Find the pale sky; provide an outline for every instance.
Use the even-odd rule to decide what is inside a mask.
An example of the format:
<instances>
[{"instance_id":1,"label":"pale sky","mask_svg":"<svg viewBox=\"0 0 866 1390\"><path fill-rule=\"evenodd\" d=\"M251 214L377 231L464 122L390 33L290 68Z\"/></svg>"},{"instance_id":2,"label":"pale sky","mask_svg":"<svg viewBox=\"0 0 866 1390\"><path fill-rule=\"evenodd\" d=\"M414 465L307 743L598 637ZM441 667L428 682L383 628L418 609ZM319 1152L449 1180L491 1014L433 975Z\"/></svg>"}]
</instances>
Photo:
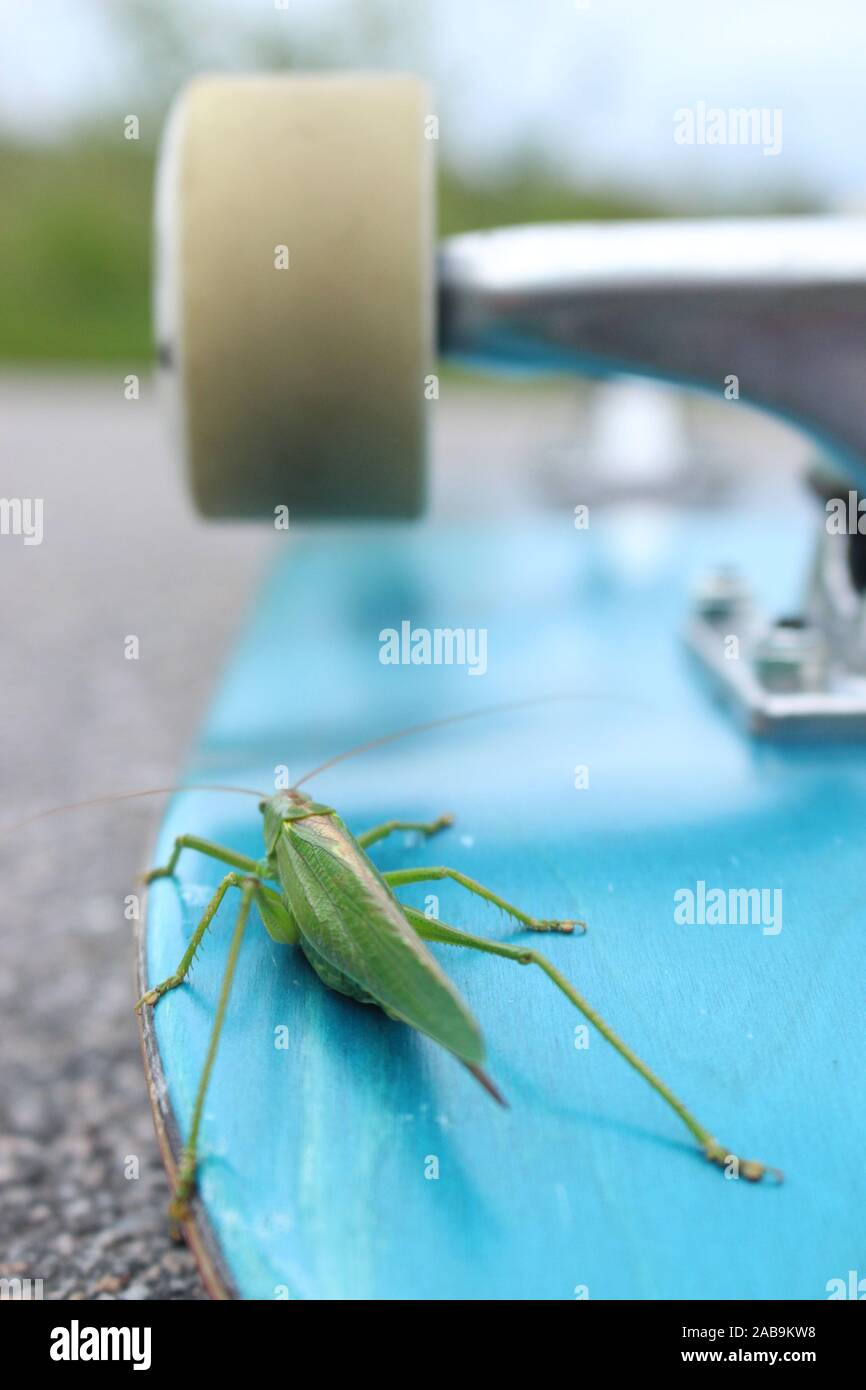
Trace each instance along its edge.
<instances>
[{"instance_id":1,"label":"pale sky","mask_svg":"<svg viewBox=\"0 0 866 1390\"><path fill-rule=\"evenodd\" d=\"M255 30L269 39L318 44L332 66L397 67L421 71L432 79L447 148L478 175L527 144L543 150L560 172L682 196L697 188L746 199L756 191L804 187L841 206L866 205L866 2L856 0L731 0L711 5L705 0L397 0L380 0L379 7L402 17L400 35L388 45L362 38L361 0L288 0L284 10L280 0L140 0L141 9L193 17L194 66L250 67L241 32ZM134 111L144 98L145 70L117 27L124 0L0 0L0 130L51 139L73 118L108 103ZM673 141L674 111L701 102L711 107L758 107L781 112L782 153L768 158L758 146L682 146Z\"/></svg>"}]
</instances>

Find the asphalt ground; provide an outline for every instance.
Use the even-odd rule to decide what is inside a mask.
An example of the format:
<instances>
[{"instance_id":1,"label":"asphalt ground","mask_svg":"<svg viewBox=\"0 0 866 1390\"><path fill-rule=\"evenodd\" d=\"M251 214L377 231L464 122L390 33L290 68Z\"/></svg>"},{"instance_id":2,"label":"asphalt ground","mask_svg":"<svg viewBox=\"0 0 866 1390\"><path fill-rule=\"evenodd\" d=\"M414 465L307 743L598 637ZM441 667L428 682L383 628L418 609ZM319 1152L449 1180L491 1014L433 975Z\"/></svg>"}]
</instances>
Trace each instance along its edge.
<instances>
[{"instance_id":1,"label":"asphalt ground","mask_svg":"<svg viewBox=\"0 0 866 1390\"><path fill-rule=\"evenodd\" d=\"M106 792L171 782L206 703L215 675L267 547L254 527L206 527L192 516L147 382L138 401L124 400L122 378L0 378L3 496L43 498L43 543L27 547L21 536L0 535L0 756L3 827L47 806ZM0 1276L41 1279L45 1299L202 1298L191 1255L168 1236L166 1183L153 1132L133 1011L134 924L124 917L125 896L135 891L159 815L159 801L143 801L69 813L1 837L0 852ZM124 656L128 636L139 638L139 659Z\"/></svg>"}]
</instances>

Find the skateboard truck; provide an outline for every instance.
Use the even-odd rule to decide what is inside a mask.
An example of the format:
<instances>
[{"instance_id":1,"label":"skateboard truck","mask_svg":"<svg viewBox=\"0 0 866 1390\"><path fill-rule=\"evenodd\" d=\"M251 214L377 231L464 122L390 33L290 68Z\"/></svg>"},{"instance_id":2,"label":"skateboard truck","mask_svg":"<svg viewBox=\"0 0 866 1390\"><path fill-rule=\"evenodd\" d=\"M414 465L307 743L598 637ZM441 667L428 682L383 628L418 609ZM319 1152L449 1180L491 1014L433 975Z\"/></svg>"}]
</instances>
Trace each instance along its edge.
<instances>
[{"instance_id":1,"label":"skateboard truck","mask_svg":"<svg viewBox=\"0 0 866 1390\"><path fill-rule=\"evenodd\" d=\"M866 492L866 412L863 408L866 348L866 218L795 218L522 227L455 237L442 248L439 260L440 349L479 365L569 369L597 374L630 371L720 392L735 375L740 397L797 423L834 457L837 472L813 479L822 498L860 519L852 483ZM803 614L772 621L762 615L736 575L721 570L708 575L698 589L687 633L690 648L752 732L772 736L866 737L866 539L853 524L837 535L824 515Z\"/></svg>"}]
</instances>

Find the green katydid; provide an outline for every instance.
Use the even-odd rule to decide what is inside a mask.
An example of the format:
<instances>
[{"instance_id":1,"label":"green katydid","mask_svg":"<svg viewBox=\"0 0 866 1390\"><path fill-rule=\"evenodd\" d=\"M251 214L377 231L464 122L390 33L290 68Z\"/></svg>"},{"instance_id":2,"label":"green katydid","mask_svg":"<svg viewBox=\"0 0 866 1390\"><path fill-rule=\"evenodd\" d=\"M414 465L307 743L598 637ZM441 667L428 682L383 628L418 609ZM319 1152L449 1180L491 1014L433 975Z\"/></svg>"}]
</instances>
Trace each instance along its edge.
<instances>
[{"instance_id":1,"label":"green katydid","mask_svg":"<svg viewBox=\"0 0 866 1390\"><path fill-rule=\"evenodd\" d=\"M388 821L354 837L333 808L313 801L299 787L342 760L403 737L467 719L564 698L559 696L511 702L435 720L378 738L330 758L298 780L292 788L270 795L237 786L166 787L116 795L49 809L5 829L6 834L63 811L180 790L235 792L257 796L264 819L265 856L257 860L189 834L176 839L168 864L145 875L145 882L172 875L182 850L190 848L224 863L231 869L216 888L173 975L146 992L135 1008L155 1005L164 994L184 983L203 939L229 889L238 888L241 898L209 1042L196 1094L190 1130L181 1156L170 1210L174 1220L183 1220L195 1183L199 1134L205 1097L218 1048L242 938L254 903L269 935L278 943L300 946L316 973L328 987L383 1009L389 1016L418 1030L453 1053L500 1104L505 1102L483 1068L484 1046L479 1025L424 943L436 943L480 951L539 968L676 1113L710 1162L753 1182L780 1172L755 1160L740 1160L716 1140L660 1078L656 1076L543 954L526 945L512 945L469 934L400 903L393 890L406 884L449 878L499 908L528 930L570 932L582 921L536 919L460 872L443 866L379 872L366 851L395 830L411 830L430 837L454 823L448 814L428 823Z\"/></svg>"},{"instance_id":2,"label":"green katydid","mask_svg":"<svg viewBox=\"0 0 866 1390\"><path fill-rule=\"evenodd\" d=\"M147 991L135 1007L151 1006L185 981L197 951L226 894L232 887L240 891L240 902L209 1043L196 1094L191 1123L178 1168L171 1211L174 1221L184 1220L194 1187L202 1112L232 986L241 940L254 904L269 935L278 943L299 946L323 984L364 1003L378 1005L386 1014L428 1036L459 1059L499 1103L505 1103L484 1069L484 1042L477 1022L425 943L437 943L489 953L526 965L535 964L679 1116L710 1162L755 1182L776 1171L754 1160L740 1160L716 1140L674 1094L621 1039L546 957L528 945L511 945L469 934L400 903L393 890L407 884L448 878L500 909L531 932L571 932L583 922L536 919L459 871L443 866L379 872L366 850L396 830L411 830L429 837L453 824L449 814L427 823L388 821L354 837L334 808L311 799L299 787L338 761L371 747L472 714L403 730L334 757L299 779L292 788L261 799L266 854L257 860L189 834L177 838L167 864L146 874L146 882L172 875L183 850L193 850L225 863L230 869L214 892L173 975Z\"/></svg>"}]
</instances>

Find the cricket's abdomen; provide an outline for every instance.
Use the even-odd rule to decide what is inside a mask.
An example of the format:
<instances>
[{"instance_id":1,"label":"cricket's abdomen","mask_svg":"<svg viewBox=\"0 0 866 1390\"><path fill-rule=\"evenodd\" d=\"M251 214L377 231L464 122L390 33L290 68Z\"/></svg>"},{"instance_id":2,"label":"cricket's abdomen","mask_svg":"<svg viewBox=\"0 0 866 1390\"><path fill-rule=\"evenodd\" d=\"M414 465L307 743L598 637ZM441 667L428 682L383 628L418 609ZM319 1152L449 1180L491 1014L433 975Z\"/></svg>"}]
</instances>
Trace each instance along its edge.
<instances>
[{"instance_id":1,"label":"cricket's abdomen","mask_svg":"<svg viewBox=\"0 0 866 1390\"><path fill-rule=\"evenodd\" d=\"M363 1004L378 1004L378 1000L359 984L325 959L308 938L301 933L299 937L299 944L309 963L322 981L327 987L350 997Z\"/></svg>"}]
</instances>

